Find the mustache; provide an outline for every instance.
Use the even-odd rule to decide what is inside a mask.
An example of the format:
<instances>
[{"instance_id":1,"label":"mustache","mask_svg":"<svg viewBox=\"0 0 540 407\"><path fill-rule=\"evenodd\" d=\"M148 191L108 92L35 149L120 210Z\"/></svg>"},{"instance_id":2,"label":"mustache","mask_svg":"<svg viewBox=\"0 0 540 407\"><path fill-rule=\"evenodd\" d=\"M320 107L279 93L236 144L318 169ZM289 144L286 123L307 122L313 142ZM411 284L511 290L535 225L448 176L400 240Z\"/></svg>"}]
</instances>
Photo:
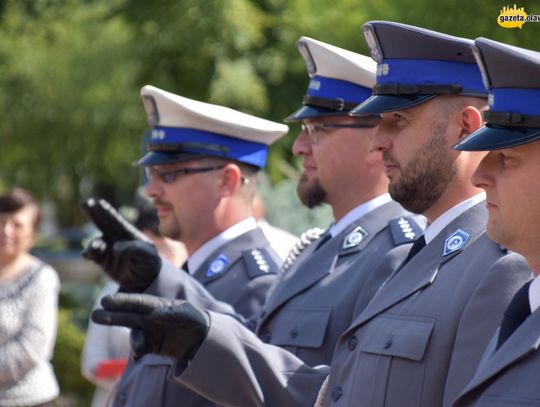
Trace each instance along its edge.
<instances>
[{"instance_id":1,"label":"mustache","mask_svg":"<svg viewBox=\"0 0 540 407\"><path fill-rule=\"evenodd\" d=\"M400 166L396 159L392 157L388 151L383 150L382 153L382 158L383 162L393 165L394 165L399 168Z\"/></svg>"},{"instance_id":2,"label":"mustache","mask_svg":"<svg viewBox=\"0 0 540 407\"><path fill-rule=\"evenodd\" d=\"M164 201L160 199L154 199L153 198L152 203L154 206L154 207L158 206L165 207L169 208L173 206L171 204Z\"/></svg>"}]
</instances>

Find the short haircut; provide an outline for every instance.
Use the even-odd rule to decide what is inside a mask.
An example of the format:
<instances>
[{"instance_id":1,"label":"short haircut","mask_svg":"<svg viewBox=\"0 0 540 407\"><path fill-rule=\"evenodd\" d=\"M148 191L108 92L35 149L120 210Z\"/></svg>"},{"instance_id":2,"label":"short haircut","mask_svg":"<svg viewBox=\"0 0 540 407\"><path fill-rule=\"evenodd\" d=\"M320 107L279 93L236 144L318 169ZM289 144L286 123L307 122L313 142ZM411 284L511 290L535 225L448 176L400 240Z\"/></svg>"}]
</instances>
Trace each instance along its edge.
<instances>
[{"instance_id":1,"label":"short haircut","mask_svg":"<svg viewBox=\"0 0 540 407\"><path fill-rule=\"evenodd\" d=\"M248 199L251 201L255 192L256 182L257 184L258 175L261 169L259 167L226 158L209 156L204 157L199 160L202 161L207 165L211 166L220 165L225 165L230 163L238 166L242 174L242 183L247 194Z\"/></svg>"},{"instance_id":2,"label":"short haircut","mask_svg":"<svg viewBox=\"0 0 540 407\"><path fill-rule=\"evenodd\" d=\"M21 210L26 207L30 207L35 210L34 229L36 231L41 220L41 210L39 204L30 192L21 188L13 188L4 192L0 197L0 213L4 213L13 214Z\"/></svg>"},{"instance_id":3,"label":"short haircut","mask_svg":"<svg viewBox=\"0 0 540 407\"><path fill-rule=\"evenodd\" d=\"M448 117L453 114L456 113L467 106L472 106L476 108L481 111L486 109L488 106L488 101L487 97L464 96L458 95L439 95L435 100L440 103L441 112L444 116Z\"/></svg>"}]
</instances>

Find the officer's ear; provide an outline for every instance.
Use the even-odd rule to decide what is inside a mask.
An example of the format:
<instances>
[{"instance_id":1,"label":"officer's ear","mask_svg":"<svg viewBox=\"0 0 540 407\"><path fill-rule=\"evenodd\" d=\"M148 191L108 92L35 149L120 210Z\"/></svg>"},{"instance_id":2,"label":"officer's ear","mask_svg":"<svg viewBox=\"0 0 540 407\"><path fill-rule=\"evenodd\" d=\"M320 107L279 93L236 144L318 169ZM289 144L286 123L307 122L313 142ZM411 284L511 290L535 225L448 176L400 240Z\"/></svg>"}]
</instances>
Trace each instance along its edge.
<instances>
[{"instance_id":1,"label":"officer's ear","mask_svg":"<svg viewBox=\"0 0 540 407\"><path fill-rule=\"evenodd\" d=\"M469 105L462 108L460 112L461 132L459 136L457 141L459 141L466 137L470 134L475 131L483 125L482 113L476 106Z\"/></svg>"},{"instance_id":2,"label":"officer's ear","mask_svg":"<svg viewBox=\"0 0 540 407\"><path fill-rule=\"evenodd\" d=\"M222 193L225 195L232 195L242 184L242 174L241 170L238 165L233 163L229 163L225 165L222 171L221 184Z\"/></svg>"}]
</instances>

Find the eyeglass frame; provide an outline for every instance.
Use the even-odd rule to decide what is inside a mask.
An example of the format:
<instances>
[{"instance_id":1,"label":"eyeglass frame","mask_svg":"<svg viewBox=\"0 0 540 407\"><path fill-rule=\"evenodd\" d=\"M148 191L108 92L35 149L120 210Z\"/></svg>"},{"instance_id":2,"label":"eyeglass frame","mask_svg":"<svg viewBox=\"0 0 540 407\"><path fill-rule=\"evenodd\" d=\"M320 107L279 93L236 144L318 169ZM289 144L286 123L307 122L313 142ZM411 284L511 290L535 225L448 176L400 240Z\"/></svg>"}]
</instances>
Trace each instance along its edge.
<instances>
[{"instance_id":1,"label":"eyeglass frame","mask_svg":"<svg viewBox=\"0 0 540 407\"><path fill-rule=\"evenodd\" d=\"M380 122L380 117L379 120L376 124L342 123L332 123L310 122L305 122L301 124L302 131L307 133L310 139L311 144L316 144L319 142L319 138L317 135L318 131L321 135L320 130L328 129L351 128L372 128L378 126ZM310 130L310 127L315 127L315 130ZM324 134L324 132L321 133Z\"/></svg>"},{"instance_id":2,"label":"eyeglass frame","mask_svg":"<svg viewBox=\"0 0 540 407\"><path fill-rule=\"evenodd\" d=\"M158 171L154 168L148 166L144 168L145 174L147 181L150 181L156 177L163 183L169 185L173 184L177 179L177 175L188 175L197 173L201 173L213 171L224 168L227 165L223 165L207 167L189 168L182 168L162 171Z\"/></svg>"}]
</instances>

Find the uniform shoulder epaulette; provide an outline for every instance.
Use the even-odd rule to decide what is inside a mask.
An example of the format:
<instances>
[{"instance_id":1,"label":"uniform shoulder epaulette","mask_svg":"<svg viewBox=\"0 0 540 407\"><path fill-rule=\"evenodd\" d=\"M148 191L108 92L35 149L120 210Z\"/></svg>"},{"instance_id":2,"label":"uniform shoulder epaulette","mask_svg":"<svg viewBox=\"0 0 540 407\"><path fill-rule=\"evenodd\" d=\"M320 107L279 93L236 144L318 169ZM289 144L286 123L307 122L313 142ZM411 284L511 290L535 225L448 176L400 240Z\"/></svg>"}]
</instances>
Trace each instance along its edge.
<instances>
[{"instance_id":1,"label":"uniform shoulder epaulette","mask_svg":"<svg viewBox=\"0 0 540 407\"><path fill-rule=\"evenodd\" d=\"M400 217L389 221L389 226L394 243L396 246L408 243L414 242L417 238L423 234L423 229L416 221L413 217Z\"/></svg>"},{"instance_id":2,"label":"uniform shoulder epaulette","mask_svg":"<svg viewBox=\"0 0 540 407\"><path fill-rule=\"evenodd\" d=\"M319 239L325 232L325 230L318 228L311 228L301 234L299 238L289 252L281 268L282 272L287 271L294 263L302 251L307 247L313 242Z\"/></svg>"},{"instance_id":3,"label":"uniform shoulder epaulette","mask_svg":"<svg viewBox=\"0 0 540 407\"><path fill-rule=\"evenodd\" d=\"M267 249L263 248L252 248L242 252L243 257L249 277L254 278L262 275L273 274L277 274L280 268L279 264L276 262Z\"/></svg>"}]
</instances>

